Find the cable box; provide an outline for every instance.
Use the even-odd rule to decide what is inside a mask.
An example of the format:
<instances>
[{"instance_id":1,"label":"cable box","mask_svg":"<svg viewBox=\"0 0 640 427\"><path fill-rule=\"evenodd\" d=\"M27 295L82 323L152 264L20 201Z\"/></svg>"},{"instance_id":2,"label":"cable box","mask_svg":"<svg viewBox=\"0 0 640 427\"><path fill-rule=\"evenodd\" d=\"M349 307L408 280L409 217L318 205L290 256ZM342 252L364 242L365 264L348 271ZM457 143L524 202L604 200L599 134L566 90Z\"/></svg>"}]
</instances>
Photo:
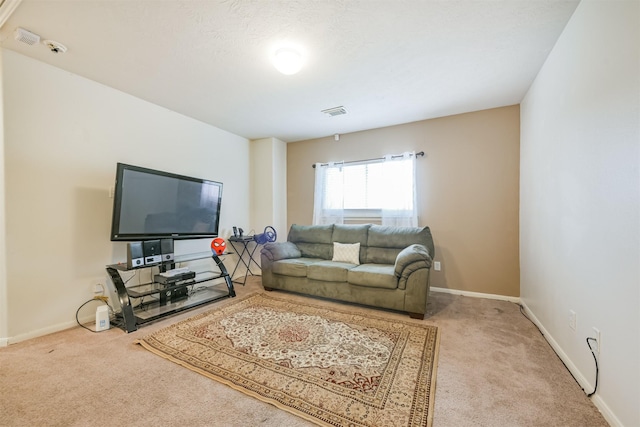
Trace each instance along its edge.
<instances>
[{"instance_id":1,"label":"cable box","mask_svg":"<svg viewBox=\"0 0 640 427\"><path fill-rule=\"evenodd\" d=\"M173 275L168 277L160 274L154 275L154 281L162 284L169 285L174 284L178 282L195 278L196 273L192 271L182 273Z\"/></svg>"}]
</instances>

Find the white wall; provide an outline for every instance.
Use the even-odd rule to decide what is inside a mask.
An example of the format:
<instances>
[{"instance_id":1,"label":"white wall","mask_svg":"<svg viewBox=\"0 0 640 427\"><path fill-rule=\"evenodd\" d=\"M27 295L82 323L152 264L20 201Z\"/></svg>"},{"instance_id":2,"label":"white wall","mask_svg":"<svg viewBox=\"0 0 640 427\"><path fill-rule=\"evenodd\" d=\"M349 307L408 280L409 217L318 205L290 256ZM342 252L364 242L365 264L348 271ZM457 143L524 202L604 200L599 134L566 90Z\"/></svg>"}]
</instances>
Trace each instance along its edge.
<instances>
[{"instance_id":1,"label":"white wall","mask_svg":"<svg viewBox=\"0 0 640 427\"><path fill-rule=\"evenodd\" d=\"M287 169L287 144L276 138L265 138L251 141L251 225L256 233L261 233L266 226L273 226L279 235L278 241L285 241L287 234L287 219L286 215L287 203L287 189L286 185Z\"/></svg>"},{"instance_id":2,"label":"white wall","mask_svg":"<svg viewBox=\"0 0 640 427\"><path fill-rule=\"evenodd\" d=\"M7 297L8 305L6 337L12 342L75 325L75 310L92 296L92 283L107 282L104 264L125 261L126 243L113 243L109 241L113 200L109 196L109 189L113 186L117 161L224 182L223 201L221 212L221 235L228 236L232 225L249 222L249 141L243 138L83 78L4 49L2 72L4 91L4 133L6 228ZM179 254L208 251L210 239L176 241L175 251Z\"/></svg>"},{"instance_id":3,"label":"white wall","mask_svg":"<svg viewBox=\"0 0 640 427\"><path fill-rule=\"evenodd\" d=\"M0 347L8 345L8 307L7 294L8 296L6 277L6 249L5 238L6 234L5 229L5 177L4 168L4 122L3 103L0 101ZM3 88L3 69L2 65L3 59L3 52L0 48L0 100L2 100Z\"/></svg>"},{"instance_id":4,"label":"white wall","mask_svg":"<svg viewBox=\"0 0 640 427\"><path fill-rule=\"evenodd\" d=\"M273 198L273 220L272 224L278 233L277 241L286 241L288 232L287 225L287 206L288 202L287 195L287 144L280 140L274 138L273 151L273 171L272 173L274 185L274 190L272 194Z\"/></svg>"},{"instance_id":5,"label":"white wall","mask_svg":"<svg viewBox=\"0 0 640 427\"><path fill-rule=\"evenodd\" d=\"M549 339L583 387L592 392L595 381L594 361L585 341L595 326L601 330L600 378L594 401L612 425L640 426L640 266L640 135L639 2L582 0L521 105L521 191L520 218L521 298L545 331ZM577 312L577 330L573 331L568 324L569 310Z\"/></svg>"}]
</instances>

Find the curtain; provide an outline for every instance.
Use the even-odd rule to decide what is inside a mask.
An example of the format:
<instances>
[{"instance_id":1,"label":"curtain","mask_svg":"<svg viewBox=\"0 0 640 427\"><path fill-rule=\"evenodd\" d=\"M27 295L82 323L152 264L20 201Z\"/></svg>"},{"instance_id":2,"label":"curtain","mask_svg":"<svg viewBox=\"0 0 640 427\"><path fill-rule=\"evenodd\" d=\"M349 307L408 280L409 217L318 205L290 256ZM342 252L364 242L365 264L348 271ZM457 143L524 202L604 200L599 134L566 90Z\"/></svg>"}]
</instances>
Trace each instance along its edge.
<instances>
[{"instance_id":1,"label":"curtain","mask_svg":"<svg viewBox=\"0 0 640 427\"><path fill-rule=\"evenodd\" d=\"M313 224L343 224L346 218L369 218L373 220L380 218L382 225L395 226L418 226L416 195L416 157L414 152L407 152L400 155L388 155L383 158L356 162L350 162L346 165L342 162L325 164L315 163L315 179Z\"/></svg>"},{"instance_id":2,"label":"curtain","mask_svg":"<svg viewBox=\"0 0 640 427\"><path fill-rule=\"evenodd\" d=\"M395 226L410 226L414 227L418 226L416 188L416 169L415 165L416 159L415 152L406 152L399 156L394 156L388 155L384 157L382 172L383 178L385 196L383 201L382 210L382 225Z\"/></svg>"},{"instance_id":3,"label":"curtain","mask_svg":"<svg viewBox=\"0 0 640 427\"><path fill-rule=\"evenodd\" d=\"M344 224L344 176L341 163L335 163L324 164L316 163L315 168L314 207L313 216L313 225L328 224ZM330 187L331 191L327 191Z\"/></svg>"}]
</instances>

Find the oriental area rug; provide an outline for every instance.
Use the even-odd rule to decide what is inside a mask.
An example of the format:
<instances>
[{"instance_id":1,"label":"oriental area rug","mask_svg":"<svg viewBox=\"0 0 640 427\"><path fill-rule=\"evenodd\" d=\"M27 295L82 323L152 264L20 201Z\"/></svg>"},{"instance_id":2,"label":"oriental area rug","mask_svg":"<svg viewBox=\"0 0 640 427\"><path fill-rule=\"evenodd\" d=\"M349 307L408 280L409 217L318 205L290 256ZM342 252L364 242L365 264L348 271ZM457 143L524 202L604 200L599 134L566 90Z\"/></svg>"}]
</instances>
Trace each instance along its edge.
<instances>
[{"instance_id":1,"label":"oriental area rug","mask_svg":"<svg viewBox=\"0 0 640 427\"><path fill-rule=\"evenodd\" d=\"M436 373L439 339L437 327L408 320L400 320L373 309L365 315L351 313L344 309L327 309L313 303L302 303L259 293L254 293L238 299L229 305L200 314L153 333L136 342L154 353L242 392L322 426L431 426L433 418Z\"/></svg>"}]
</instances>

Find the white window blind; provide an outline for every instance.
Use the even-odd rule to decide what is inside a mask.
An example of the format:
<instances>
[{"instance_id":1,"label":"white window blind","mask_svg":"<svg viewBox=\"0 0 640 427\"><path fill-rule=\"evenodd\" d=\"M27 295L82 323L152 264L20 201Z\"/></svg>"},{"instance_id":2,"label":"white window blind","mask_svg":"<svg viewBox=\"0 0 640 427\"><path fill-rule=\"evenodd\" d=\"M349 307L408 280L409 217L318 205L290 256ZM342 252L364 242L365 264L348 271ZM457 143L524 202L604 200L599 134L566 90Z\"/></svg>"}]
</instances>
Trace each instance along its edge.
<instances>
[{"instance_id":1,"label":"white window blind","mask_svg":"<svg viewBox=\"0 0 640 427\"><path fill-rule=\"evenodd\" d=\"M401 156L387 156L383 159L363 162L316 164L316 180L314 214L314 224L343 223L345 218L380 218L383 224L396 225L417 225L417 216L415 206L415 154L405 153Z\"/></svg>"}]
</instances>

